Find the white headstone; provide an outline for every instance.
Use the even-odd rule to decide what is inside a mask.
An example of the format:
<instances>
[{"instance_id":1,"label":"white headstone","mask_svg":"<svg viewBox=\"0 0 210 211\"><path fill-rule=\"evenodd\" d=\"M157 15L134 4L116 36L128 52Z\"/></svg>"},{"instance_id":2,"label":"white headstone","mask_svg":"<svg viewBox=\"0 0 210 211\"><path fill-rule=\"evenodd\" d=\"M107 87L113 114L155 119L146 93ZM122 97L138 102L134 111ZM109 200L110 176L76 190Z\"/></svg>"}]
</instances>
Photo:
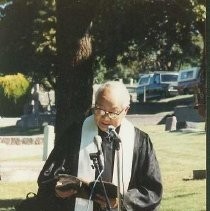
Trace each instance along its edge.
<instances>
[{"instance_id":1,"label":"white headstone","mask_svg":"<svg viewBox=\"0 0 210 211\"><path fill-rule=\"evenodd\" d=\"M44 127L44 136L43 151L43 161L47 160L48 157L50 153L54 147L55 134L54 131L54 126L50 125L48 125Z\"/></svg>"},{"instance_id":2,"label":"white headstone","mask_svg":"<svg viewBox=\"0 0 210 211\"><path fill-rule=\"evenodd\" d=\"M166 120L165 131L176 131L176 127L177 121L176 116L171 116L173 117L167 117Z\"/></svg>"},{"instance_id":3,"label":"white headstone","mask_svg":"<svg viewBox=\"0 0 210 211\"><path fill-rule=\"evenodd\" d=\"M131 87L133 84L133 80L134 79L130 78L130 83Z\"/></svg>"}]
</instances>

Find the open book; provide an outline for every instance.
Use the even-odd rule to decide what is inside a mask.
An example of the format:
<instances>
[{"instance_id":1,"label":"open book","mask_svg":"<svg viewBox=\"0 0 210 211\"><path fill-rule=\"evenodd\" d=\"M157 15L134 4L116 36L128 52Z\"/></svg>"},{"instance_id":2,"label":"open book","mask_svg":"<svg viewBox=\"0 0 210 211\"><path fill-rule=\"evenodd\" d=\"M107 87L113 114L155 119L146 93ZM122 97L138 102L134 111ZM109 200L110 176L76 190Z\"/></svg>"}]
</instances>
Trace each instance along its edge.
<instances>
[{"instance_id":1,"label":"open book","mask_svg":"<svg viewBox=\"0 0 210 211\"><path fill-rule=\"evenodd\" d=\"M117 196L117 186L109 182L103 181L103 184L102 183L98 181L94 181L88 182L71 175L65 174L59 174L57 180L58 178L57 186L56 184L56 189L60 190L61 191L66 191L72 189L77 190L78 194L77 193L77 197L89 199L91 193L93 194L92 197L93 199L97 193L101 195L104 196L104 191L103 186L104 185L108 198L116 198Z\"/></svg>"}]
</instances>

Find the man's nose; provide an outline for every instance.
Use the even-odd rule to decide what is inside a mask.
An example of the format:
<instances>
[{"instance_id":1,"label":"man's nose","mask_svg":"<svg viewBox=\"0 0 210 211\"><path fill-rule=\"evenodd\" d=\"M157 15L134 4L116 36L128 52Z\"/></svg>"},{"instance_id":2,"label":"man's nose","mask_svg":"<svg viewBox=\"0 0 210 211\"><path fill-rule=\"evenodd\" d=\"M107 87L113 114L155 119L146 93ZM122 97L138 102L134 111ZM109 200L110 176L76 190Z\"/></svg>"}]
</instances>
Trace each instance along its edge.
<instances>
[{"instance_id":1,"label":"man's nose","mask_svg":"<svg viewBox=\"0 0 210 211\"><path fill-rule=\"evenodd\" d=\"M104 115L101 116L105 119L109 119L110 121L109 113L107 112L106 111Z\"/></svg>"}]
</instances>

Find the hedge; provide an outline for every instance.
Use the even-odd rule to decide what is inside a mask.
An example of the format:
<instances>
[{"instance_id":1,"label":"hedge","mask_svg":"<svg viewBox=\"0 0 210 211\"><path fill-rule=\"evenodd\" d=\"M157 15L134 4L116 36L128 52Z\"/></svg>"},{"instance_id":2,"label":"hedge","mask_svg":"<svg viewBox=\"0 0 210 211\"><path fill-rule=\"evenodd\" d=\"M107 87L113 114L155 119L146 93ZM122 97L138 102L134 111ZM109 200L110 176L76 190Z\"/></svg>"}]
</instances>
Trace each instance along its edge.
<instances>
[{"instance_id":1,"label":"hedge","mask_svg":"<svg viewBox=\"0 0 210 211\"><path fill-rule=\"evenodd\" d=\"M16 117L22 115L23 113L24 104L26 103L30 93L30 88L31 86L30 81L22 74L18 73L15 75L8 75L0 77L0 116L7 117Z\"/></svg>"}]
</instances>

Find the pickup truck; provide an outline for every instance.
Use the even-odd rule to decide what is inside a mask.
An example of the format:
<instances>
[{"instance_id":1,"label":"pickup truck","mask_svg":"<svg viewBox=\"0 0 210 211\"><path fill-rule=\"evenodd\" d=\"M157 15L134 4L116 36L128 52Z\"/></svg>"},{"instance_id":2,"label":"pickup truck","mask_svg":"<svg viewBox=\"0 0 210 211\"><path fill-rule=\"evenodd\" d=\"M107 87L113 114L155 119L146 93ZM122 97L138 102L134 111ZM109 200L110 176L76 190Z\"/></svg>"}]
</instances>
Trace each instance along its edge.
<instances>
[{"instance_id":1,"label":"pickup truck","mask_svg":"<svg viewBox=\"0 0 210 211\"><path fill-rule=\"evenodd\" d=\"M144 74L140 76L136 90L137 94L137 98L139 102L143 102L144 100L155 99L165 98L167 97L174 96L178 95L177 84L178 76L178 72L154 72L152 73Z\"/></svg>"}]
</instances>

